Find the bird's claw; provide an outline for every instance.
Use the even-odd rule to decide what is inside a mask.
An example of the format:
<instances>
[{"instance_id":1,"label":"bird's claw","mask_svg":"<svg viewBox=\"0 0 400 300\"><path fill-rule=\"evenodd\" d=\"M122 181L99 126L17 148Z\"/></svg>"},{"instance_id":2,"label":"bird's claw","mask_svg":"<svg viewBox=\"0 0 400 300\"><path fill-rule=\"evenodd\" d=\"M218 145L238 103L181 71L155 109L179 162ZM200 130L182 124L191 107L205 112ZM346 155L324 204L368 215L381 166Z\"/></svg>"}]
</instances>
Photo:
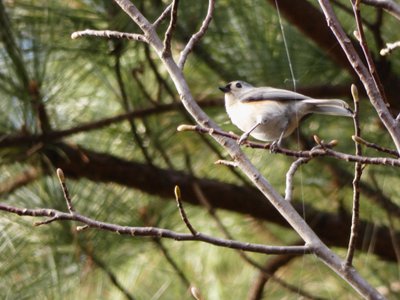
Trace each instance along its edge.
<instances>
[{"instance_id":1,"label":"bird's claw","mask_svg":"<svg viewBox=\"0 0 400 300\"><path fill-rule=\"evenodd\" d=\"M269 148L271 153L276 153L280 147L280 141L273 141L270 145L270 147Z\"/></svg>"},{"instance_id":2,"label":"bird's claw","mask_svg":"<svg viewBox=\"0 0 400 300\"><path fill-rule=\"evenodd\" d=\"M250 134L245 133L241 135L241 136L237 142L238 145L242 145L247 139L249 135Z\"/></svg>"}]
</instances>

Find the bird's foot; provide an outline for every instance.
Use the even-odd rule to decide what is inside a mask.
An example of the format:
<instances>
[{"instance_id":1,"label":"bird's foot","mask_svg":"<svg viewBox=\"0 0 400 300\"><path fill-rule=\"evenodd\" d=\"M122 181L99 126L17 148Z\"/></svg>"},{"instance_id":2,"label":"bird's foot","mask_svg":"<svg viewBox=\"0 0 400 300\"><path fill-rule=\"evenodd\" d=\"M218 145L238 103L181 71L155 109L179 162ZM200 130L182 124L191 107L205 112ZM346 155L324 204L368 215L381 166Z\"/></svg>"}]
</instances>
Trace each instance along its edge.
<instances>
[{"instance_id":1,"label":"bird's foot","mask_svg":"<svg viewBox=\"0 0 400 300\"><path fill-rule=\"evenodd\" d=\"M274 141L271 143L269 148L271 153L277 153L279 148L280 148L280 141L278 140L279 141Z\"/></svg>"},{"instance_id":2,"label":"bird's foot","mask_svg":"<svg viewBox=\"0 0 400 300\"><path fill-rule=\"evenodd\" d=\"M249 133L245 132L247 133L242 134L238 141L237 142L238 145L242 145L248 138L249 137Z\"/></svg>"}]
</instances>

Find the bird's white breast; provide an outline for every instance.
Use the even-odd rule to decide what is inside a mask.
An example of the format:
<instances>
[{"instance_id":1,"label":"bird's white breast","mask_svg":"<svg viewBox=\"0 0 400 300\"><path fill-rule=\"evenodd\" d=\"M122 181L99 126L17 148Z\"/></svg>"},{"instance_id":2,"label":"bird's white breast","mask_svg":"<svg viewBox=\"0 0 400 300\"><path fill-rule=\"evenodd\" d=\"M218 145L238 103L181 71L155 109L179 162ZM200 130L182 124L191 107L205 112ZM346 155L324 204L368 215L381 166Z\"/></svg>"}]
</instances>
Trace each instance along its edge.
<instances>
[{"instance_id":1,"label":"bird's white breast","mask_svg":"<svg viewBox=\"0 0 400 300\"><path fill-rule=\"evenodd\" d=\"M288 107L289 101L259 101L243 102L237 101L231 94L225 94L225 104L227 112L233 124L243 131L245 132L251 129L257 122L263 123L255 129L251 134L254 138L264 141L273 141L278 140L283 131L285 130L284 137L290 134L297 126L296 117L293 117L292 109L289 105ZM287 124L289 119L292 124Z\"/></svg>"}]
</instances>

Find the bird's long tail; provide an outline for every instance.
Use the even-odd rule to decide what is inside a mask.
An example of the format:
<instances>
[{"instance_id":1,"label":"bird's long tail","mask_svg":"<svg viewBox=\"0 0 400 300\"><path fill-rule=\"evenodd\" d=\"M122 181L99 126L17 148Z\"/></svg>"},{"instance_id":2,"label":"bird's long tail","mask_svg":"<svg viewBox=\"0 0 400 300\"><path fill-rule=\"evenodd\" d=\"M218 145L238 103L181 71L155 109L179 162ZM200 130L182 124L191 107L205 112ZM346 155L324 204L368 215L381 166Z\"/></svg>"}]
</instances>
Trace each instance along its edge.
<instances>
[{"instance_id":1,"label":"bird's long tail","mask_svg":"<svg viewBox=\"0 0 400 300\"><path fill-rule=\"evenodd\" d=\"M301 101L311 104L310 107L310 113L324 114L327 115L343 116L352 117L353 113L351 109L347 103L342 100L336 99L329 99L325 100L321 99L306 99Z\"/></svg>"}]
</instances>

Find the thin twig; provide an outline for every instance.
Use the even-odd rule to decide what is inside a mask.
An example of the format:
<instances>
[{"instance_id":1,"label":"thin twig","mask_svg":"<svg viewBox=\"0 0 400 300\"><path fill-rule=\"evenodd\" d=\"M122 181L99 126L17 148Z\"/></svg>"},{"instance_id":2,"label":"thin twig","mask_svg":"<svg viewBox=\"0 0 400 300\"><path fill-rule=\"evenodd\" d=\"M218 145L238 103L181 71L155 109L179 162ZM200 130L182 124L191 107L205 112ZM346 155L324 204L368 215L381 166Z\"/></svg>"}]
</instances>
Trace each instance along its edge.
<instances>
[{"instance_id":1,"label":"thin twig","mask_svg":"<svg viewBox=\"0 0 400 300\"><path fill-rule=\"evenodd\" d=\"M329 143L325 145L325 148L315 148L311 150L297 151L287 149L280 147L276 149L276 153L278 153L293 157L303 157L305 158L322 157L326 156L335 158L336 159L351 162L359 162L363 164L380 165L385 165L395 167L400 167L400 161L396 159L384 157L370 157L353 155L332 150L328 147ZM212 135L218 135L230 138L230 139L237 140L238 136L224 131L208 128L202 127L198 125L180 125L177 130L180 131L195 131L201 133L206 133ZM256 149L269 149L270 144L259 143L257 142L246 141L245 146Z\"/></svg>"},{"instance_id":2,"label":"thin twig","mask_svg":"<svg viewBox=\"0 0 400 300\"><path fill-rule=\"evenodd\" d=\"M380 55L384 56L389 54L394 50L397 48L400 48L400 41L397 41L393 43L386 43L386 48L381 49L380 51Z\"/></svg>"},{"instance_id":3,"label":"thin twig","mask_svg":"<svg viewBox=\"0 0 400 300\"><path fill-rule=\"evenodd\" d=\"M237 162L225 160L220 159L220 160L215 161L215 164L222 165L223 165L236 168L238 166Z\"/></svg>"},{"instance_id":4,"label":"thin twig","mask_svg":"<svg viewBox=\"0 0 400 300\"><path fill-rule=\"evenodd\" d=\"M369 142L362 138L354 135L353 134L352 138L354 142L364 145L370 148L374 149L378 151L392 155L398 158L400 158L400 154L395 150L386 148L381 146L374 143Z\"/></svg>"},{"instance_id":5,"label":"thin twig","mask_svg":"<svg viewBox=\"0 0 400 300\"><path fill-rule=\"evenodd\" d=\"M191 224L187 217L186 213L183 207L183 205L181 199L181 195L180 188L177 186L175 186L175 190L174 190L176 202L182 219L189 230L194 236L198 235L198 233Z\"/></svg>"},{"instance_id":6,"label":"thin twig","mask_svg":"<svg viewBox=\"0 0 400 300\"><path fill-rule=\"evenodd\" d=\"M117 277L107 265L107 264L94 254L93 250L91 250L87 249L84 245L80 245L81 249L91 258L96 265L106 273L110 280L113 285L124 295L126 299L130 300L134 300L135 298L120 282Z\"/></svg>"},{"instance_id":7,"label":"thin twig","mask_svg":"<svg viewBox=\"0 0 400 300\"><path fill-rule=\"evenodd\" d=\"M64 198L67 204L68 211L72 214L75 210L72 204L72 200L71 200L69 192L65 182L65 177L63 172L62 169L58 168L57 170L57 174L59 181L61 187L64 195Z\"/></svg>"},{"instance_id":8,"label":"thin twig","mask_svg":"<svg viewBox=\"0 0 400 300\"><path fill-rule=\"evenodd\" d=\"M99 30L85 29L87 30L77 31L72 33L71 36L72 39L75 39L88 36L91 37L98 37L112 39L123 39L134 40L142 42L148 43L147 39L144 35L140 34L121 32L117 31L105 30Z\"/></svg>"},{"instance_id":9,"label":"thin twig","mask_svg":"<svg viewBox=\"0 0 400 300\"><path fill-rule=\"evenodd\" d=\"M360 9L360 0L353 0L351 1L356 22L357 28L357 33L359 42L364 54L364 56L367 62L368 68L374 82L375 86L381 97L386 104L388 103L384 90L384 89L379 76L376 70L376 67L367 43L363 27Z\"/></svg>"},{"instance_id":10,"label":"thin twig","mask_svg":"<svg viewBox=\"0 0 400 300\"><path fill-rule=\"evenodd\" d=\"M361 163L357 162L355 164L353 184L353 199L352 220L350 236L348 245L348 249L346 258L345 263L345 267L347 268L351 267L355 251L357 240L358 242L359 226L360 220L359 216L360 202L360 180L363 172L363 168ZM353 116L355 132L355 137L360 137L361 133L361 130L359 122L359 99L357 87L353 84L351 87L351 90L354 102L354 112ZM362 151L360 143L355 143L355 147L356 149L355 153L358 157L362 155Z\"/></svg>"},{"instance_id":11,"label":"thin twig","mask_svg":"<svg viewBox=\"0 0 400 300\"><path fill-rule=\"evenodd\" d=\"M300 166L309 162L312 158L313 157L308 157L310 158L299 158L294 162L293 162L288 171L286 175L286 180L285 199L286 201L290 201L292 200L294 187L293 184L293 178L297 170Z\"/></svg>"},{"instance_id":12,"label":"thin twig","mask_svg":"<svg viewBox=\"0 0 400 300\"><path fill-rule=\"evenodd\" d=\"M160 25L162 21L166 19L170 13L170 12L172 8L172 3L165 8L165 9L152 25L155 29L156 28Z\"/></svg>"},{"instance_id":13,"label":"thin twig","mask_svg":"<svg viewBox=\"0 0 400 300\"><path fill-rule=\"evenodd\" d=\"M88 225L89 227L112 232L121 235L126 235L134 237L154 237L172 239L179 241L200 241L222 247L258 253L271 254L288 254L299 255L313 253L313 249L308 246L270 246L259 244L250 243L218 238L201 233L197 233L197 235L181 233L162 228L154 227L143 227L123 226L116 224L98 221L75 212L72 214L53 209L31 209L14 207L4 203L0 203L0 211L4 211L9 213L13 213L21 216L44 217L51 217L51 222L58 220L61 221L76 221ZM48 220L43 222L38 222L37 225L42 225L50 223Z\"/></svg>"},{"instance_id":14,"label":"thin twig","mask_svg":"<svg viewBox=\"0 0 400 300\"><path fill-rule=\"evenodd\" d=\"M361 2L367 5L373 6L378 8L382 8L391 14L399 20L400 20L400 5L394 1L392 0L361 0Z\"/></svg>"},{"instance_id":15,"label":"thin twig","mask_svg":"<svg viewBox=\"0 0 400 300\"><path fill-rule=\"evenodd\" d=\"M196 43L203 37L207 30L212 19L215 5L215 0L209 0L208 10L205 19L204 19L200 28L198 32L192 35L192 36L182 52L181 52L178 64L178 68L183 69L184 65L189 54L192 50Z\"/></svg>"},{"instance_id":16,"label":"thin twig","mask_svg":"<svg viewBox=\"0 0 400 300\"><path fill-rule=\"evenodd\" d=\"M171 57L171 42L172 36L176 26L177 18L177 14L179 2L179 0L173 0L172 5L172 9L170 12L170 22L164 37L164 47L162 51L162 58Z\"/></svg>"}]
</instances>

